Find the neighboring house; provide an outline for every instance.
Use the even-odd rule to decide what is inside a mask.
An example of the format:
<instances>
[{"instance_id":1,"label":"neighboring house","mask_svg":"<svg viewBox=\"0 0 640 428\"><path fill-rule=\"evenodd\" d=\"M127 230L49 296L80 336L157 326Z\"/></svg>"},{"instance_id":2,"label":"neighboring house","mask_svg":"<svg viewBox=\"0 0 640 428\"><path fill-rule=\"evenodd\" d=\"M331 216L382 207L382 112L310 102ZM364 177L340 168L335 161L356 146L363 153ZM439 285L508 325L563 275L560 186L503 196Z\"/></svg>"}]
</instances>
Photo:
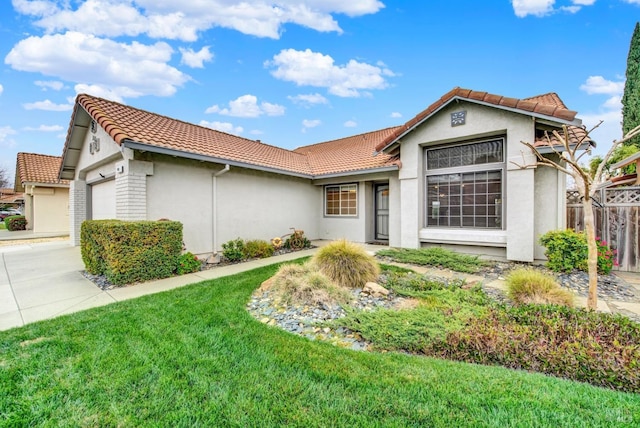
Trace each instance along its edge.
<instances>
[{"instance_id":1,"label":"neighboring house","mask_svg":"<svg viewBox=\"0 0 640 428\"><path fill-rule=\"evenodd\" d=\"M19 152L17 158L15 180L15 191L24 192L24 208L23 212L27 220L27 229L40 233L69 233L69 216L68 212L69 202L69 181L59 179L58 176L62 160L60 156L53 156Z\"/></svg>"},{"instance_id":2,"label":"neighboring house","mask_svg":"<svg viewBox=\"0 0 640 428\"><path fill-rule=\"evenodd\" d=\"M0 205L1 209L12 208L22 212L24 207L24 196L22 192L17 192L12 188L0 188Z\"/></svg>"},{"instance_id":3,"label":"neighboring house","mask_svg":"<svg viewBox=\"0 0 640 428\"><path fill-rule=\"evenodd\" d=\"M78 245L80 225L86 219L114 218L126 220L170 218L184 223L184 239L188 250L200 254L217 252L223 243L234 238L266 239L285 234L290 227L302 228L310 239L344 238L358 242L382 241L394 246L412 248L429 245L450 245L472 252L526 261L545 257L536 240L541 233L565 226L565 179L559 172L550 168L520 168L510 162L531 163L536 159L520 141L542 143L544 132L581 123L554 93L522 100L455 88L404 125L299 148L291 151L184 122L92 96L82 94L77 97L63 153L60 178L71 181L70 215L72 243Z\"/></svg>"}]
</instances>

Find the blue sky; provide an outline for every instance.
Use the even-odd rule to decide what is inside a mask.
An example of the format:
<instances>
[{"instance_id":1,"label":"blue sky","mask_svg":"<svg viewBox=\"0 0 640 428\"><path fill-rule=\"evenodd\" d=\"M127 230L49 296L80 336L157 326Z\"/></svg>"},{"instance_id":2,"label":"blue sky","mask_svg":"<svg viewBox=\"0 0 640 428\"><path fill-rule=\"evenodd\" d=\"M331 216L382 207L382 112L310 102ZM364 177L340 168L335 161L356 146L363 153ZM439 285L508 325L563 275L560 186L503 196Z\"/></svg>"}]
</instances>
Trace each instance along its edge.
<instances>
[{"instance_id":1,"label":"blue sky","mask_svg":"<svg viewBox=\"0 0 640 428\"><path fill-rule=\"evenodd\" d=\"M472 0L442 1L326 0L235 1L225 0L1 0L0 9L0 165L13 174L17 151L60 155L77 93L89 93L167 116L210 127L285 148L293 148L404 123L455 86L519 98L555 91L589 128L602 119L604 123L593 135L602 153L621 132L620 102L630 40L636 21L640 20L640 0Z\"/></svg>"}]
</instances>

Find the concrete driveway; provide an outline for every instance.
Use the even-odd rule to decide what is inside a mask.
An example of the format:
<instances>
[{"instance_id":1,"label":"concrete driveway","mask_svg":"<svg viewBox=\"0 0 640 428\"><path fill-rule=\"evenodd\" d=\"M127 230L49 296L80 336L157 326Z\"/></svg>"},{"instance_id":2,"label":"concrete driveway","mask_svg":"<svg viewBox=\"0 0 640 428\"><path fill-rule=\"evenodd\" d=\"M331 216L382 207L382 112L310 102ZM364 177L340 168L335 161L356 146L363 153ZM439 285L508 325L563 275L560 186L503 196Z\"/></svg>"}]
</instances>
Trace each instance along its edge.
<instances>
[{"instance_id":1,"label":"concrete driveway","mask_svg":"<svg viewBox=\"0 0 640 428\"><path fill-rule=\"evenodd\" d=\"M79 248L70 246L68 240L30 244L31 243L8 246L0 246L0 254L2 261L0 268L0 331L32 322L105 304L116 301L112 297L105 293L90 281L83 277L80 271L84 269Z\"/></svg>"}]
</instances>

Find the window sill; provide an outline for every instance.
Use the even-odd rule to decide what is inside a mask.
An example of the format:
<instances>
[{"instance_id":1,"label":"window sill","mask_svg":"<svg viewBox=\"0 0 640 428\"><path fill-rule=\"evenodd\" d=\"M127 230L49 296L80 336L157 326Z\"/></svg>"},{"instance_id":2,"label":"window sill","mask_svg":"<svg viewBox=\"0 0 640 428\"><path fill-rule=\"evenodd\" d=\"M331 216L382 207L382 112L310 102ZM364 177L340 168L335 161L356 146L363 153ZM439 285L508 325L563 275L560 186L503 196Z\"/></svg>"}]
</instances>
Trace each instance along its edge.
<instances>
[{"instance_id":1,"label":"window sill","mask_svg":"<svg viewBox=\"0 0 640 428\"><path fill-rule=\"evenodd\" d=\"M507 235L505 230L477 229L429 228L424 228L419 231L420 241L425 242L453 244L458 244L484 246L506 247L507 239Z\"/></svg>"}]
</instances>

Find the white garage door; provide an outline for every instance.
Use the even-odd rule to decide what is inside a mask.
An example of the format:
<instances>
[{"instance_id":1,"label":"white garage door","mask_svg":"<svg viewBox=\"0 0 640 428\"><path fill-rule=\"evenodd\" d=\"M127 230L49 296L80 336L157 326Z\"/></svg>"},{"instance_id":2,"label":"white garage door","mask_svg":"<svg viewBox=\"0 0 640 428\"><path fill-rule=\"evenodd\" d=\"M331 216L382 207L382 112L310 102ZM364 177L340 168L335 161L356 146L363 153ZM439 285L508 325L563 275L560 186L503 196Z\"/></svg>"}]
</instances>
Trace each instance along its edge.
<instances>
[{"instance_id":1,"label":"white garage door","mask_svg":"<svg viewBox=\"0 0 640 428\"><path fill-rule=\"evenodd\" d=\"M92 185L91 188L91 197L92 219L96 220L103 219L116 219L115 180L110 180Z\"/></svg>"}]
</instances>

